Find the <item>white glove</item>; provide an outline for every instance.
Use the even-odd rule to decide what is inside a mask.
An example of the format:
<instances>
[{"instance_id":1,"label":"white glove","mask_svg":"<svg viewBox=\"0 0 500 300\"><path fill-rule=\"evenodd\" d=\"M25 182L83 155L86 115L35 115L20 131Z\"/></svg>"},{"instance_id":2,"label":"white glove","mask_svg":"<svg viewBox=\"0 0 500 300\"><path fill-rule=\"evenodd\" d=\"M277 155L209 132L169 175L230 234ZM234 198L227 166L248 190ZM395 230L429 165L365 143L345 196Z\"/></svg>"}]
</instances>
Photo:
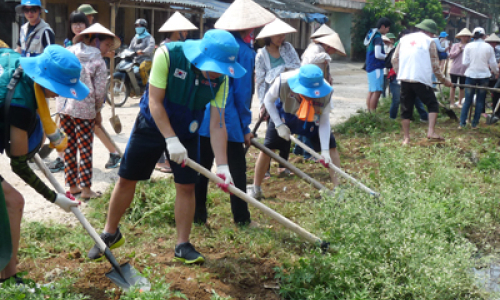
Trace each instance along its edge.
<instances>
[{"instance_id":1,"label":"white glove","mask_svg":"<svg viewBox=\"0 0 500 300\"><path fill-rule=\"evenodd\" d=\"M290 130L288 126L283 123L279 125L276 128L277 131L279 136L284 139L288 141L290 140Z\"/></svg>"},{"instance_id":2,"label":"white glove","mask_svg":"<svg viewBox=\"0 0 500 300\"><path fill-rule=\"evenodd\" d=\"M224 184L218 183L217 186L223 190L225 192L229 192L228 187L231 184L233 184L232 176L231 176L228 165L226 164L222 165L217 166L216 175L221 178L225 181Z\"/></svg>"},{"instance_id":3,"label":"white glove","mask_svg":"<svg viewBox=\"0 0 500 300\"><path fill-rule=\"evenodd\" d=\"M82 203L79 201L73 200L67 197L66 195L58 193L56 197L56 199L54 203L67 212L70 212L72 207L76 207L80 205Z\"/></svg>"},{"instance_id":4,"label":"white glove","mask_svg":"<svg viewBox=\"0 0 500 300\"><path fill-rule=\"evenodd\" d=\"M175 137L166 138L165 140L167 145L167 149L169 154L170 160L175 162L178 164L183 164L188 157L187 151L186 149L181 143L178 138L179 137L173 136Z\"/></svg>"},{"instance_id":5,"label":"white glove","mask_svg":"<svg viewBox=\"0 0 500 300\"><path fill-rule=\"evenodd\" d=\"M327 168L329 168L329 163L333 162L332 161L330 156L330 152L328 148L327 150L321 150L321 155L323 158L319 161Z\"/></svg>"}]
</instances>

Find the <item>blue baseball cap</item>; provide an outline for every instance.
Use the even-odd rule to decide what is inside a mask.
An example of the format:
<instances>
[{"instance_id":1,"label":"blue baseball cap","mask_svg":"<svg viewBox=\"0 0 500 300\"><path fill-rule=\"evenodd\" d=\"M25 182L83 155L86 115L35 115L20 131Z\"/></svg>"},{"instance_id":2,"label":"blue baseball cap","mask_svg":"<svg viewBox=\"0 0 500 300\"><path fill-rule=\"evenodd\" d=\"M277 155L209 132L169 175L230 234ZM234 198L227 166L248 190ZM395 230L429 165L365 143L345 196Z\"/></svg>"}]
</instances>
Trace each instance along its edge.
<instances>
[{"instance_id":1,"label":"blue baseball cap","mask_svg":"<svg viewBox=\"0 0 500 300\"><path fill-rule=\"evenodd\" d=\"M440 33L439 38L445 38L449 35L444 31Z\"/></svg>"},{"instance_id":2,"label":"blue baseball cap","mask_svg":"<svg viewBox=\"0 0 500 300\"><path fill-rule=\"evenodd\" d=\"M40 0L22 0L20 4L15 7L15 10L17 14L22 15L24 14L23 9L24 6L36 6L40 7L40 9L45 11L45 13L49 13L48 12L42 5Z\"/></svg>"},{"instance_id":3,"label":"blue baseball cap","mask_svg":"<svg viewBox=\"0 0 500 300\"><path fill-rule=\"evenodd\" d=\"M289 86L293 92L312 98L320 98L325 96L332 92L333 88L324 80L322 70L317 66L313 64L308 64L300 67L298 74L292 77L287 80Z\"/></svg>"},{"instance_id":4,"label":"blue baseball cap","mask_svg":"<svg viewBox=\"0 0 500 300\"><path fill-rule=\"evenodd\" d=\"M219 73L235 78L240 78L247 72L240 64L236 62L239 50L239 46L232 34L226 31L217 29L213 29L206 32L202 40L188 40L184 42L183 49L184 54L189 61L197 68L203 71L207 71Z\"/></svg>"},{"instance_id":5,"label":"blue baseball cap","mask_svg":"<svg viewBox=\"0 0 500 300\"><path fill-rule=\"evenodd\" d=\"M78 100L83 100L89 93L88 87L80 81L80 76L82 67L77 57L68 50L61 46L53 44L46 47L41 55L34 57L28 57L20 58L20 63L24 71L33 81L59 95L66 98L72 98Z\"/></svg>"}]
</instances>

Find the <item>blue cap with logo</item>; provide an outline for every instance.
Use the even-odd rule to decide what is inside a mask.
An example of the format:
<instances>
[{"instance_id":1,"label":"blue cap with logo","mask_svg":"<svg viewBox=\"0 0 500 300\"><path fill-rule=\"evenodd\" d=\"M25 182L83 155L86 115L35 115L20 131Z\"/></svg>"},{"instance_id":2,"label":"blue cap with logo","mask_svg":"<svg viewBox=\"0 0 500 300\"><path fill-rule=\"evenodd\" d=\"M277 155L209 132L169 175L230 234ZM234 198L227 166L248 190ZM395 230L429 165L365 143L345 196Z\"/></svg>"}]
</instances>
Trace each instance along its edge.
<instances>
[{"instance_id":1,"label":"blue cap with logo","mask_svg":"<svg viewBox=\"0 0 500 300\"><path fill-rule=\"evenodd\" d=\"M241 78L247 71L238 63L236 61L239 50L239 46L232 34L226 31L217 29L213 29L206 32L202 40L188 40L184 42L183 49L184 54L189 61L197 68L203 71L208 71L223 74L235 78Z\"/></svg>"},{"instance_id":2,"label":"blue cap with logo","mask_svg":"<svg viewBox=\"0 0 500 300\"><path fill-rule=\"evenodd\" d=\"M439 38L445 38L449 35L444 31L440 33Z\"/></svg>"},{"instance_id":3,"label":"blue cap with logo","mask_svg":"<svg viewBox=\"0 0 500 300\"><path fill-rule=\"evenodd\" d=\"M300 67L298 74L294 76L289 78L287 82L291 90L296 93L312 98L320 98L325 96L331 93L333 89L324 79L322 70L317 66L313 64L308 64Z\"/></svg>"},{"instance_id":4,"label":"blue cap with logo","mask_svg":"<svg viewBox=\"0 0 500 300\"><path fill-rule=\"evenodd\" d=\"M35 82L47 89L65 98L72 98L78 100L83 100L89 93L88 87L80 81L81 71L82 67L77 57L67 49L59 45L50 45L45 48L43 53L35 57L30 57L20 58L20 63L25 73Z\"/></svg>"},{"instance_id":5,"label":"blue cap with logo","mask_svg":"<svg viewBox=\"0 0 500 300\"><path fill-rule=\"evenodd\" d=\"M42 5L40 0L22 0L21 3L22 4L17 5L15 8L16 13L22 15L24 14L23 9L24 6L36 6L40 7L41 11L42 9L46 12L44 13L48 13L48 12Z\"/></svg>"}]
</instances>

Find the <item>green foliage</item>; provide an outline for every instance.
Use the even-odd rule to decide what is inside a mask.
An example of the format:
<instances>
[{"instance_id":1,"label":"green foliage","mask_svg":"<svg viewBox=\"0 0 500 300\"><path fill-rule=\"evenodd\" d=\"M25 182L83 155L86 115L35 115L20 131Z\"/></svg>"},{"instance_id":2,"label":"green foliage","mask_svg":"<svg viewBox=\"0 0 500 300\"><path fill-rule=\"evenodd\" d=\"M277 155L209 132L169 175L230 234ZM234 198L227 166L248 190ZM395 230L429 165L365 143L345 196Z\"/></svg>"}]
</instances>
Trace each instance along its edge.
<instances>
[{"instance_id":1,"label":"green foliage","mask_svg":"<svg viewBox=\"0 0 500 300\"><path fill-rule=\"evenodd\" d=\"M16 286L14 281L10 280L0 285L0 299L19 300L39 300L52 299L77 300L90 299L92 297L74 293L71 288L73 281L68 279L63 279L57 283L53 283L46 286L40 286L31 280L24 279L25 285Z\"/></svg>"},{"instance_id":2,"label":"green foliage","mask_svg":"<svg viewBox=\"0 0 500 300\"><path fill-rule=\"evenodd\" d=\"M230 300L234 298L228 297L223 297L219 295L216 291L212 289L212 297L211 295L210 300Z\"/></svg>"},{"instance_id":3,"label":"green foliage","mask_svg":"<svg viewBox=\"0 0 500 300\"><path fill-rule=\"evenodd\" d=\"M390 143L374 142L366 154L370 161L378 163L377 187L372 187L382 192L382 198L378 201L354 189L347 189L344 196L345 202L330 201L316 202L313 208L316 213L316 231L323 231L325 240L330 241L337 253L324 255L314 251L282 269L278 276L282 280L281 293L286 299L465 299L484 299L476 287L473 277L469 273L472 265L471 258L478 249L464 237L463 232L493 227L499 220L496 197L490 192L484 192L485 188L478 178L478 170L456 168L469 160L457 150L444 147L420 147L414 148L396 147Z\"/></svg>"},{"instance_id":4,"label":"green foliage","mask_svg":"<svg viewBox=\"0 0 500 300\"><path fill-rule=\"evenodd\" d=\"M477 165L478 169L484 172L488 172L494 170L500 170L500 154L497 152L489 152L487 156L479 161Z\"/></svg>"},{"instance_id":5,"label":"green foliage","mask_svg":"<svg viewBox=\"0 0 500 300\"><path fill-rule=\"evenodd\" d=\"M439 0L412 0L398 1L393 4L391 0L374 0L367 3L360 14L357 14L353 31L353 35L352 45L355 58L360 59L364 59L366 54L366 46L364 46L363 41L368 31L376 26L378 19L382 17L387 17L393 22L389 31L397 36L401 30L407 28L411 28L425 19L433 19L436 23L440 31L445 29L446 22L443 16L441 4Z\"/></svg>"},{"instance_id":6,"label":"green foliage","mask_svg":"<svg viewBox=\"0 0 500 300\"><path fill-rule=\"evenodd\" d=\"M131 206L127 211L125 218L126 220L143 225L158 226L164 226L165 222L172 225L175 224L174 210L175 198L175 183L171 180L150 180L143 182L139 182L136 189L134 199Z\"/></svg>"},{"instance_id":7,"label":"green foliage","mask_svg":"<svg viewBox=\"0 0 500 300\"><path fill-rule=\"evenodd\" d=\"M185 295L178 291L170 291L170 284L166 283L159 283L152 286L151 291L145 292L138 290L133 290L128 292L121 295L120 300L161 300L175 298L179 298L189 300Z\"/></svg>"},{"instance_id":8,"label":"green foliage","mask_svg":"<svg viewBox=\"0 0 500 300\"><path fill-rule=\"evenodd\" d=\"M406 0L405 3L405 11L407 13L402 21L403 25L408 28L413 27L425 19L431 19L435 21L437 25L439 31L445 30L446 22L443 16L443 11L441 3L439 0Z\"/></svg>"}]
</instances>

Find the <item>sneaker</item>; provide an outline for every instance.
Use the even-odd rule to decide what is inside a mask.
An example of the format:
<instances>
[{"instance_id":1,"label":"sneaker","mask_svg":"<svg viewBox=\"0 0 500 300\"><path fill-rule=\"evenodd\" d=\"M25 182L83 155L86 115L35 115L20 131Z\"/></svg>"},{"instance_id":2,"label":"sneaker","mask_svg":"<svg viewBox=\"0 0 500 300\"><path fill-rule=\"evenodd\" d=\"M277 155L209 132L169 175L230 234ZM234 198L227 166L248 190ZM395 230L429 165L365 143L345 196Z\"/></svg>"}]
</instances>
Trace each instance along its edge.
<instances>
[{"instance_id":1,"label":"sneaker","mask_svg":"<svg viewBox=\"0 0 500 300\"><path fill-rule=\"evenodd\" d=\"M428 120L420 119L420 122L424 123L428 123Z\"/></svg>"},{"instance_id":2,"label":"sneaker","mask_svg":"<svg viewBox=\"0 0 500 300\"><path fill-rule=\"evenodd\" d=\"M110 169L117 168L119 165L121 161L121 157L118 154L110 153L110 156L108 161L105 165L106 170L107 169Z\"/></svg>"},{"instance_id":3,"label":"sneaker","mask_svg":"<svg viewBox=\"0 0 500 300\"><path fill-rule=\"evenodd\" d=\"M99 236L103 240L107 247L108 247L112 250L117 248L123 245L125 241L125 240L120 231L118 227L115 233L116 234L103 233ZM98 261L102 260L104 256L97 244L89 251L88 256L89 259Z\"/></svg>"},{"instance_id":4,"label":"sneaker","mask_svg":"<svg viewBox=\"0 0 500 300\"><path fill-rule=\"evenodd\" d=\"M259 201L263 199L264 197L261 189L257 190L256 191L255 187L252 187L248 193L249 196L254 198Z\"/></svg>"},{"instance_id":5,"label":"sneaker","mask_svg":"<svg viewBox=\"0 0 500 300\"><path fill-rule=\"evenodd\" d=\"M187 242L175 246L175 256L173 260L187 264L201 263L205 263L205 258L197 251L196 251L194 247L191 243Z\"/></svg>"},{"instance_id":6,"label":"sneaker","mask_svg":"<svg viewBox=\"0 0 500 300\"><path fill-rule=\"evenodd\" d=\"M58 156L55 160L49 163L48 167L51 172L52 173L56 173L60 171L63 171L65 167L64 161L59 157Z\"/></svg>"}]
</instances>

